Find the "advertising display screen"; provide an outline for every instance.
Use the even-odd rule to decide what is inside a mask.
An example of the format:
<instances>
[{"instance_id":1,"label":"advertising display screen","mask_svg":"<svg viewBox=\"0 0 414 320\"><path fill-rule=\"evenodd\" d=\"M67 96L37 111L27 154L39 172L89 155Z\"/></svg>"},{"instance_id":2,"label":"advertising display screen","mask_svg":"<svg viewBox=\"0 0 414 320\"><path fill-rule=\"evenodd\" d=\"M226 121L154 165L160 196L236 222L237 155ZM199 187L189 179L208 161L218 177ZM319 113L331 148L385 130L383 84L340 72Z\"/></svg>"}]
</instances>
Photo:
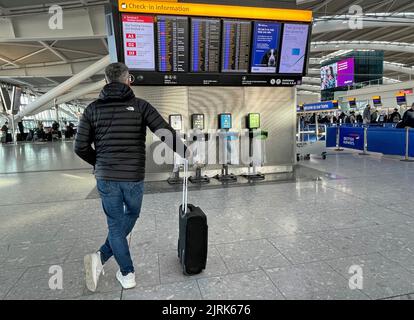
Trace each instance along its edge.
<instances>
[{"instance_id":1,"label":"advertising display screen","mask_svg":"<svg viewBox=\"0 0 414 320\"><path fill-rule=\"evenodd\" d=\"M189 26L187 17L163 16L157 16L158 40L158 61L159 63L158 68L160 72L188 72L188 30Z\"/></svg>"},{"instance_id":2,"label":"advertising display screen","mask_svg":"<svg viewBox=\"0 0 414 320\"><path fill-rule=\"evenodd\" d=\"M191 72L219 72L220 58L221 27L220 20L216 19L191 19Z\"/></svg>"},{"instance_id":3,"label":"advertising display screen","mask_svg":"<svg viewBox=\"0 0 414 320\"><path fill-rule=\"evenodd\" d=\"M277 69L277 63L279 55L279 42L281 25L280 23L264 22L254 22L254 26L252 50L252 58L251 73L276 73Z\"/></svg>"},{"instance_id":4,"label":"advertising display screen","mask_svg":"<svg viewBox=\"0 0 414 320\"><path fill-rule=\"evenodd\" d=\"M283 33L281 55L279 73L284 74L302 74L304 70L307 52L307 46L309 34L309 25L299 24L285 24Z\"/></svg>"},{"instance_id":5,"label":"advertising display screen","mask_svg":"<svg viewBox=\"0 0 414 320\"><path fill-rule=\"evenodd\" d=\"M321 82L322 80L321 88L322 90L333 89L340 87L349 86L354 84L355 70L355 63L354 58L349 58L339 62L325 66L321 67Z\"/></svg>"},{"instance_id":6,"label":"advertising display screen","mask_svg":"<svg viewBox=\"0 0 414 320\"><path fill-rule=\"evenodd\" d=\"M123 34L124 46L124 55L125 63L130 69L141 70L155 71L154 21L154 17L150 16L127 14L123 14L122 17Z\"/></svg>"}]
</instances>

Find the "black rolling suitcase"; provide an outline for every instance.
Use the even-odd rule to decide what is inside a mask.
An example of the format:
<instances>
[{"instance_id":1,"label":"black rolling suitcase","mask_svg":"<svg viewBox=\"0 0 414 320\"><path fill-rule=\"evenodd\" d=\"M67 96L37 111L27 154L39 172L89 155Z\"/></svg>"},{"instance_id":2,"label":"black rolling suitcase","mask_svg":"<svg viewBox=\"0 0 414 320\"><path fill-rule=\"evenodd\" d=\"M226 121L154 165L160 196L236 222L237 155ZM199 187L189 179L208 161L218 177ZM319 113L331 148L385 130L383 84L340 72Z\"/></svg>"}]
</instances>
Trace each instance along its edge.
<instances>
[{"instance_id":1,"label":"black rolling suitcase","mask_svg":"<svg viewBox=\"0 0 414 320\"><path fill-rule=\"evenodd\" d=\"M178 256L185 275L195 275L201 273L206 268L208 241L208 231L207 218L201 208L187 203L188 195L188 161L185 159L184 170L183 201L179 209L179 229L178 252Z\"/></svg>"}]
</instances>

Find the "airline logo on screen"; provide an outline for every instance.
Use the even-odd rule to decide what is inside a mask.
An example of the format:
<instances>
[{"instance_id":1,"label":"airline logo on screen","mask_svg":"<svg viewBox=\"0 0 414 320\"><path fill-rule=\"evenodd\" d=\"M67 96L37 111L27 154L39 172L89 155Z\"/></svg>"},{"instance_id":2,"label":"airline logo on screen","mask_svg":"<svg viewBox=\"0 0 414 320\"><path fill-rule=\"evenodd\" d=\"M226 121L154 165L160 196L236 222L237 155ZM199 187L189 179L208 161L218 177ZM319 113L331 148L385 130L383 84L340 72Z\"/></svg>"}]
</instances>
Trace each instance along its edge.
<instances>
[{"instance_id":1,"label":"airline logo on screen","mask_svg":"<svg viewBox=\"0 0 414 320\"><path fill-rule=\"evenodd\" d=\"M168 14L194 16L203 16L229 18L237 18L269 20L289 21L308 22L308 23L312 22L312 11L305 10L283 9L264 8L256 7L222 5L191 3L179 3L175 0L165 1L131 0L118 0L118 7L121 12L147 13L156 14Z\"/></svg>"}]
</instances>

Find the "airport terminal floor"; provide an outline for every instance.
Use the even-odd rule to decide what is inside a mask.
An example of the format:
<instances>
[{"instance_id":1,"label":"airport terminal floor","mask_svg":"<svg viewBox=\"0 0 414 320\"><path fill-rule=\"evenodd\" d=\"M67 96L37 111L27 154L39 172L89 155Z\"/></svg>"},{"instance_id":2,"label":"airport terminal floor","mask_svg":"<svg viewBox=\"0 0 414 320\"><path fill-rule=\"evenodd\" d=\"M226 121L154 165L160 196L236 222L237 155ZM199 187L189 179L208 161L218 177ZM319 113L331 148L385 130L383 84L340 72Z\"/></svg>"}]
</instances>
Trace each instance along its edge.
<instances>
[{"instance_id":1,"label":"airport terminal floor","mask_svg":"<svg viewBox=\"0 0 414 320\"><path fill-rule=\"evenodd\" d=\"M84 255L97 250L106 237L106 224L91 169L74 156L72 142L0 146L0 299L133 299L184 300L211 299L219 300L236 299L262 299L271 300L294 299L412 299L414 290L414 214L412 203L414 164L384 157L362 156L350 151L339 153L330 150L326 160L315 158L300 163L292 176L278 182L190 191L189 197L194 204L201 206L207 215L209 226L209 249L207 269L195 277L184 277L177 257L178 209L181 199L181 192L160 192L148 182L141 215L130 239L130 245L136 269L137 287L131 290L122 290L115 277L117 266L113 259L108 262L96 292L91 294L85 287L83 264ZM51 290L49 286L51 266L60 266L63 271L63 290ZM363 270L363 287L350 290L350 280L356 267Z\"/></svg>"}]
</instances>

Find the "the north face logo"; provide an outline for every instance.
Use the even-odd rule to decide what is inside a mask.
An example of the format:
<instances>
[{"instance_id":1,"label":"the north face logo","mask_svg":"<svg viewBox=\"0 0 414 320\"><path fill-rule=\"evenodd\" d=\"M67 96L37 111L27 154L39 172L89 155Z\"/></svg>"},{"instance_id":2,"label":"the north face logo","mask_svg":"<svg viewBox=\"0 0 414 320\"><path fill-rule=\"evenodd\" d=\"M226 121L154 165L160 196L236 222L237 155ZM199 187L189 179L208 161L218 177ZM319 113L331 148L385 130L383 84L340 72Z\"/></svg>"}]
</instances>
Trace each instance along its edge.
<instances>
[{"instance_id":1,"label":"the north face logo","mask_svg":"<svg viewBox=\"0 0 414 320\"><path fill-rule=\"evenodd\" d=\"M134 107L127 107L126 109L129 111L134 111L135 110Z\"/></svg>"}]
</instances>

